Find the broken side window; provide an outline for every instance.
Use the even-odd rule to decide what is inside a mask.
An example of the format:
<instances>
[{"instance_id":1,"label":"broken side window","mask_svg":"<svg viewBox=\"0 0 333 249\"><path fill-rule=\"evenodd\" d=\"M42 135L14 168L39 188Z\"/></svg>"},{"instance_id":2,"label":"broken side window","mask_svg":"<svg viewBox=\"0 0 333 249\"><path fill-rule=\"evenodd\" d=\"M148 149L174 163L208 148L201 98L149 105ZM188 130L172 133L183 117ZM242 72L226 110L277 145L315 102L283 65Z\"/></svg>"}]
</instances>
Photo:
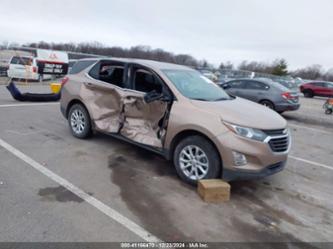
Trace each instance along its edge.
<instances>
[{"instance_id":1,"label":"broken side window","mask_svg":"<svg viewBox=\"0 0 333 249\"><path fill-rule=\"evenodd\" d=\"M120 63L106 62L99 62L101 63L96 64L89 73L90 76L98 80L100 80L117 86L123 88L125 87L125 79L124 77L125 67L124 65Z\"/></svg>"},{"instance_id":2,"label":"broken side window","mask_svg":"<svg viewBox=\"0 0 333 249\"><path fill-rule=\"evenodd\" d=\"M135 90L146 93L150 92L155 91L158 93L162 93L162 84L160 80L154 75L150 72L142 69L136 69L134 73L134 90Z\"/></svg>"}]
</instances>

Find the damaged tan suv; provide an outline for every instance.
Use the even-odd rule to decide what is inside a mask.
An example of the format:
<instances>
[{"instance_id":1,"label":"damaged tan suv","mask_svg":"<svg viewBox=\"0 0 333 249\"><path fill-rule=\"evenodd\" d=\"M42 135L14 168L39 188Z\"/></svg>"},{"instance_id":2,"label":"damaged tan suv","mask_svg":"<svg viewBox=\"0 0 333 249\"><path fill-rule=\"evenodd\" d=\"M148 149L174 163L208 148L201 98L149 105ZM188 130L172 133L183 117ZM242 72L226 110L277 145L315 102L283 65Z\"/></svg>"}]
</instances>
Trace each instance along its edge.
<instances>
[{"instance_id":1,"label":"damaged tan suv","mask_svg":"<svg viewBox=\"0 0 333 249\"><path fill-rule=\"evenodd\" d=\"M167 159L172 160L180 177L187 182L194 184L200 179L221 177L226 180L245 179L263 177L281 171L285 166L291 143L286 121L278 114L267 108L247 100L229 95L216 85L198 72L185 66L146 60L110 58L112 59L87 59L78 61L73 67L71 73L63 81L61 96L61 111L68 121L72 134L79 138L86 138L94 131L101 132L137 145L163 156Z\"/></svg>"}]
</instances>

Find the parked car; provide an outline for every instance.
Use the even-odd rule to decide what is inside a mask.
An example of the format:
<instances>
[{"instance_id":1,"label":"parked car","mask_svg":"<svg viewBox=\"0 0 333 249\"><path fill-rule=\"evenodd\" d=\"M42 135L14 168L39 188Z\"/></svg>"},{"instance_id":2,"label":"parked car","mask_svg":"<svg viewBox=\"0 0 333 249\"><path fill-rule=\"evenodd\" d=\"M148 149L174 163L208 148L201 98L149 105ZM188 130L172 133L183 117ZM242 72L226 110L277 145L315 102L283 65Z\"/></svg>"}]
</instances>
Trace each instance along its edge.
<instances>
[{"instance_id":1,"label":"parked car","mask_svg":"<svg viewBox=\"0 0 333 249\"><path fill-rule=\"evenodd\" d=\"M304 95L304 97L311 98L315 96L329 97L333 97L333 83L329 82L310 82L300 86L300 90Z\"/></svg>"},{"instance_id":2,"label":"parked car","mask_svg":"<svg viewBox=\"0 0 333 249\"><path fill-rule=\"evenodd\" d=\"M256 102L276 111L280 113L287 111L297 110L300 106L299 101L299 97L296 91L293 91L285 87L278 83L268 79L236 79L222 84L222 88L224 88L229 94L247 99Z\"/></svg>"},{"instance_id":3,"label":"parked car","mask_svg":"<svg viewBox=\"0 0 333 249\"><path fill-rule=\"evenodd\" d=\"M51 75L40 75L38 72L37 62L35 57L25 56L13 56L9 62L9 66L7 72L8 77L13 78L20 79L33 80L42 81L45 79L51 79Z\"/></svg>"},{"instance_id":4,"label":"parked car","mask_svg":"<svg viewBox=\"0 0 333 249\"><path fill-rule=\"evenodd\" d=\"M298 86L295 82L293 79L293 81L284 79L276 79L272 80L274 81L281 84L283 86L295 92L299 91L298 90Z\"/></svg>"},{"instance_id":5,"label":"parked car","mask_svg":"<svg viewBox=\"0 0 333 249\"><path fill-rule=\"evenodd\" d=\"M219 79L218 78L213 72L209 70L202 69L197 71L199 71L199 72L207 78L213 81L214 82L215 82Z\"/></svg>"},{"instance_id":6,"label":"parked car","mask_svg":"<svg viewBox=\"0 0 333 249\"><path fill-rule=\"evenodd\" d=\"M8 66L6 66L0 65L0 77L7 77L7 74Z\"/></svg>"},{"instance_id":7,"label":"parked car","mask_svg":"<svg viewBox=\"0 0 333 249\"><path fill-rule=\"evenodd\" d=\"M230 78L226 75L220 75L220 76L216 82L215 82L216 84L221 86L222 85L227 82L233 80L233 78Z\"/></svg>"},{"instance_id":8,"label":"parked car","mask_svg":"<svg viewBox=\"0 0 333 249\"><path fill-rule=\"evenodd\" d=\"M290 137L286 121L274 111L247 100L229 95L221 88L197 71L184 66L147 60L127 59L98 59L93 63L87 63L78 70L74 69L79 63L74 64L72 71L63 82L60 105L62 113L67 120L73 136L79 138L88 138L94 130L142 147L173 161L178 174L184 181L194 184L200 179L215 178L221 177L227 180L244 179L268 176L282 170L285 166L290 146Z\"/></svg>"},{"instance_id":9,"label":"parked car","mask_svg":"<svg viewBox=\"0 0 333 249\"><path fill-rule=\"evenodd\" d=\"M294 79L295 83L298 87L304 83L306 82L302 79L303 78L297 77Z\"/></svg>"}]
</instances>

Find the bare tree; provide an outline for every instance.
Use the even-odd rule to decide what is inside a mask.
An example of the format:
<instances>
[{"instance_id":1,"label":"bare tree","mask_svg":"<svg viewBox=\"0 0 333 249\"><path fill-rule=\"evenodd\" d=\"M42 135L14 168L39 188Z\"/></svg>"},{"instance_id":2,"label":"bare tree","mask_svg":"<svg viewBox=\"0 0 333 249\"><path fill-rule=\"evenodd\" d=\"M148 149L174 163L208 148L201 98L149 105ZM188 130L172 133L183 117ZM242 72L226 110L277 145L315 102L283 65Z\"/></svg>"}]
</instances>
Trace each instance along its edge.
<instances>
[{"instance_id":1,"label":"bare tree","mask_svg":"<svg viewBox=\"0 0 333 249\"><path fill-rule=\"evenodd\" d=\"M226 69L230 70L234 69L234 67L233 63L232 63L229 61L225 62L226 63L222 62L221 62L219 66L220 71L221 70Z\"/></svg>"},{"instance_id":2,"label":"bare tree","mask_svg":"<svg viewBox=\"0 0 333 249\"><path fill-rule=\"evenodd\" d=\"M292 75L296 77L300 77L304 79L308 79L313 80L322 79L323 77L323 70L321 65L315 64L316 65L309 66L305 68L299 69L293 72L292 71Z\"/></svg>"}]
</instances>

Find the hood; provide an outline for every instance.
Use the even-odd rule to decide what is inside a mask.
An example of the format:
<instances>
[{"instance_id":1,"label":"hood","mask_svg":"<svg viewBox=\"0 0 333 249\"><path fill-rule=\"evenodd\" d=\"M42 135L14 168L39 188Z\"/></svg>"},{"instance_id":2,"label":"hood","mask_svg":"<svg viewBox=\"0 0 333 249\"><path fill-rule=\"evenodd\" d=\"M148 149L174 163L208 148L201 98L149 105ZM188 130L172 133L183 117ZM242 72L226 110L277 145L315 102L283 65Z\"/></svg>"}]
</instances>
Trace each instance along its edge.
<instances>
[{"instance_id":1,"label":"hood","mask_svg":"<svg viewBox=\"0 0 333 249\"><path fill-rule=\"evenodd\" d=\"M220 116L222 120L230 123L242 126L247 127L255 128L263 130L283 129L288 125L285 119L281 117L278 113L263 106L248 100L237 97L235 99L215 102L191 100L191 103L198 108L215 113Z\"/></svg>"}]
</instances>

